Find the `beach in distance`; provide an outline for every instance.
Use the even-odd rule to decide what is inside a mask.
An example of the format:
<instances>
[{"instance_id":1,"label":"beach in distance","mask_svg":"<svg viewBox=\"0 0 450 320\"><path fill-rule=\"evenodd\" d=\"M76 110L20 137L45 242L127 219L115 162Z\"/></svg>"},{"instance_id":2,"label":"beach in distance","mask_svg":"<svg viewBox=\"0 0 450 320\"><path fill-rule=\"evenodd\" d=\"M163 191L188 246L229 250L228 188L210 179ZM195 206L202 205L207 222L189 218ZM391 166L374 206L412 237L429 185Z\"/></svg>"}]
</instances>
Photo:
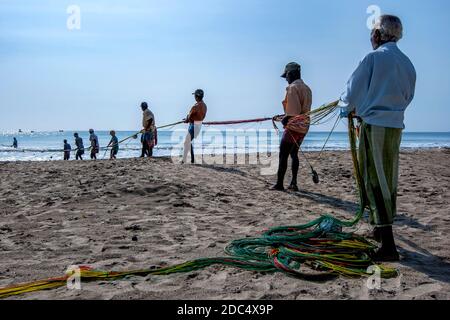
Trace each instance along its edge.
<instances>
[{"instance_id":1,"label":"beach in distance","mask_svg":"<svg viewBox=\"0 0 450 320\"><path fill-rule=\"evenodd\" d=\"M299 192L276 192L268 190L276 180L274 173L263 173L263 166L240 161L218 165L206 158L195 165L181 165L167 157L88 161L4 161L0 163L0 287L63 275L70 265L86 265L109 271L118 271L167 266L198 258L225 256L224 249L232 240L257 236L272 227L307 223L323 214L351 220L358 208L358 198L349 151L332 150L324 153L318 161L318 152L307 152L308 156L320 176L320 184L313 184L308 166L302 158L299 176ZM450 299L450 166L450 149L442 148L403 149L401 153L398 198L398 213L394 226L401 261L387 265L399 269L400 277L382 280L381 290L369 290L366 278L338 278L322 283L293 279L281 273L268 274L246 271L224 266L214 266L188 273L162 276L133 277L122 280L82 283L81 290L58 289L39 291L7 299L406 299ZM365 217L353 231L366 237L371 230Z\"/></svg>"}]
</instances>

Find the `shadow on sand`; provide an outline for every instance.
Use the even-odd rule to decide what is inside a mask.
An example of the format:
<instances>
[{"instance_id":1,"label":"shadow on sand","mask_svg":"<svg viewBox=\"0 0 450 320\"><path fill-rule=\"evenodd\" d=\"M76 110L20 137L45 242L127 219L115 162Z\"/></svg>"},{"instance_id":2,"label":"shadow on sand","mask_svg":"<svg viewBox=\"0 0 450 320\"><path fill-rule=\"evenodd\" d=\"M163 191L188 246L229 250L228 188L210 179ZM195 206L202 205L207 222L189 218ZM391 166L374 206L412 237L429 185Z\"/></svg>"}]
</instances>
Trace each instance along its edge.
<instances>
[{"instance_id":1,"label":"shadow on sand","mask_svg":"<svg viewBox=\"0 0 450 320\"><path fill-rule=\"evenodd\" d=\"M450 263L445 262L443 258L434 255L428 251L420 247L411 241L396 234L396 238L407 244L416 251L410 251L404 248L399 248L402 258L401 264L407 266L427 275L431 278L443 282L450 283ZM337 208L353 215L359 210L359 203L357 203L318 193L306 191L302 191L289 193L300 198L306 199ZM418 220L403 214L397 214L395 225L404 225L427 232L431 232L432 228L419 222ZM265 180L247 173L236 168L216 167L218 166L202 166L219 172L224 172L258 180L269 186L271 185ZM366 219L368 214L366 209L365 217Z\"/></svg>"},{"instance_id":2,"label":"shadow on sand","mask_svg":"<svg viewBox=\"0 0 450 320\"><path fill-rule=\"evenodd\" d=\"M408 245L416 251L411 251L405 248L399 246L399 251L402 257L400 263L405 266L406 266L426 275L435 280L447 283L450 283L450 263L444 261L444 258L434 255L426 249L422 248L413 242L401 236L397 235L395 237Z\"/></svg>"}]
</instances>

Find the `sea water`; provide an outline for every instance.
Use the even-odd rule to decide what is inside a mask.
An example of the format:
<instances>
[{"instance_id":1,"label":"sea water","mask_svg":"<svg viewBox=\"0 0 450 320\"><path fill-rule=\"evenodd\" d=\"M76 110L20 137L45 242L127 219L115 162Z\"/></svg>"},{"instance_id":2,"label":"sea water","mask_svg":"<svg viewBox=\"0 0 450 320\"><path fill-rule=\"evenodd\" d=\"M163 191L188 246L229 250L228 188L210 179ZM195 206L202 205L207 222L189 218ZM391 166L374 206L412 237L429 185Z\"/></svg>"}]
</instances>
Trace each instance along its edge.
<instances>
[{"instance_id":1,"label":"sea water","mask_svg":"<svg viewBox=\"0 0 450 320\"><path fill-rule=\"evenodd\" d=\"M196 154L210 154L233 153L238 154L259 152L263 154L278 151L281 133L271 130L234 129L228 130L204 128L199 137L193 142ZM30 132L0 133L0 161L46 161L63 159L63 140L67 139L69 144L75 149L73 131L65 131L63 132ZM403 132L402 149L450 148L450 132L443 133L427 132ZM187 129L177 129L175 130L158 130L158 143L154 150L154 156L181 156ZM328 136L329 132L310 132L304 141L302 147L304 151L321 151ZM120 145L118 158L132 158L141 156L141 147L140 134L136 139L131 138ZM346 132L333 132L324 150L349 150L348 136ZM98 159L109 158L109 151L105 149L111 138L108 131L98 131L97 134L101 148ZM85 148L90 147L89 132L77 131L83 139ZM132 135L136 132L128 131L118 131L117 136L120 141ZM12 149L13 137L18 139L18 149ZM85 151L85 158L89 158L89 151ZM70 159L74 159L73 151Z\"/></svg>"}]
</instances>

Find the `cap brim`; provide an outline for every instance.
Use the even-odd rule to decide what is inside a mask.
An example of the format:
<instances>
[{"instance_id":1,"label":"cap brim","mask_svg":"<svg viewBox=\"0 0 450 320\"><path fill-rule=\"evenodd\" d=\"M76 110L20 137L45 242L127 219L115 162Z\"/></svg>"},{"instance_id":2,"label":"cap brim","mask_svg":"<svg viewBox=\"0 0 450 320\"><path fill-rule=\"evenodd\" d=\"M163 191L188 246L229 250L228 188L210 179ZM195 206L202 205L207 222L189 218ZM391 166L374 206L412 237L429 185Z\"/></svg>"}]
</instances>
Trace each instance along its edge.
<instances>
[{"instance_id":1,"label":"cap brim","mask_svg":"<svg viewBox=\"0 0 450 320\"><path fill-rule=\"evenodd\" d=\"M281 76L282 78L286 78L287 74L285 71Z\"/></svg>"}]
</instances>

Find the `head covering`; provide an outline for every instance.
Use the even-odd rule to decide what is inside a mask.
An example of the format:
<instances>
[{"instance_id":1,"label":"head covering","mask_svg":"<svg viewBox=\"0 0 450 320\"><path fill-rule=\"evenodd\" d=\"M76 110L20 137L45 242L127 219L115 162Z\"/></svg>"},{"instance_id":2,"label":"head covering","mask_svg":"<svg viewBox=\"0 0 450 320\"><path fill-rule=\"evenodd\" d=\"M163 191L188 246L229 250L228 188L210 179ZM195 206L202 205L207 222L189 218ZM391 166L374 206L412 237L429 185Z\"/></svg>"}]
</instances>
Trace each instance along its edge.
<instances>
[{"instance_id":1,"label":"head covering","mask_svg":"<svg viewBox=\"0 0 450 320\"><path fill-rule=\"evenodd\" d=\"M193 93L191 93L197 97L201 98L201 100L204 96L204 91L202 89L198 89Z\"/></svg>"},{"instance_id":2,"label":"head covering","mask_svg":"<svg viewBox=\"0 0 450 320\"><path fill-rule=\"evenodd\" d=\"M148 109L148 105L147 102L142 102L141 104L141 108L145 110L146 109Z\"/></svg>"},{"instance_id":3,"label":"head covering","mask_svg":"<svg viewBox=\"0 0 450 320\"><path fill-rule=\"evenodd\" d=\"M297 63L295 62L291 62L286 65L284 72L281 76L281 77L286 78L287 74L290 72L295 71L299 71L301 70L301 66Z\"/></svg>"}]
</instances>

